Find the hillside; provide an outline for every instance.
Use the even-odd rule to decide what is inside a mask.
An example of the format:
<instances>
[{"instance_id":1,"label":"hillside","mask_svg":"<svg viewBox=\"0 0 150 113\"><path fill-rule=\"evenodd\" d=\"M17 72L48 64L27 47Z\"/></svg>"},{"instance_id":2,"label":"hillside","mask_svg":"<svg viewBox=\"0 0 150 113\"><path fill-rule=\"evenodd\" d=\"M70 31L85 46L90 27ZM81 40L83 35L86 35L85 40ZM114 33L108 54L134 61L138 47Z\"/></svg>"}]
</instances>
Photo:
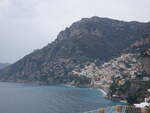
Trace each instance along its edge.
<instances>
[{"instance_id":1,"label":"hillside","mask_svg":"<svg viewBox=\"0 0 150 113\"><path fill-rule=\"evenodd\" d=\"M56 40L43 48L35 51L21 59L12 65L4 69L0 69L0 80L3 81L26 82L35 82L49 84L70 84L84 87L88 87L91 83L91 78L87 76L83 76L75 72L75 70L79 70L83 68L87 65L91 63L95 63L96 65L100 65L107 61L111 60L113 58L118 57L123 53L127 53L129 52L134 53L139 52L145 49L150 47L150 23L131 22L127 22L121 21L105 18L95 17L90 18L84 18L81 20L72 24L69 28L67 28L59 33Z\"/></svg>"},{"instance_id":2,"label":"hillside","mask_svg":"<svg viewBox=\"0 0 150 113\"><path fill-rule=\"evenodd\" d=\"M135 54L130 57L131 58L127 57L131 60L130 61L126 63L131 65L127 68L122 68L122 70L120 76L113 76L112 83L111 85L110 83L109 91L110 89L108 96L110 97L108 98L119 99L123 99L129 101L127 102L131 104L136 103L138 103L146 101L146 102L150 102L150 49L143 51L139 54ZM123 58L122 61L124 61ZM127 73L124 73L125 72Z\"/></svg>"}]
</instances>

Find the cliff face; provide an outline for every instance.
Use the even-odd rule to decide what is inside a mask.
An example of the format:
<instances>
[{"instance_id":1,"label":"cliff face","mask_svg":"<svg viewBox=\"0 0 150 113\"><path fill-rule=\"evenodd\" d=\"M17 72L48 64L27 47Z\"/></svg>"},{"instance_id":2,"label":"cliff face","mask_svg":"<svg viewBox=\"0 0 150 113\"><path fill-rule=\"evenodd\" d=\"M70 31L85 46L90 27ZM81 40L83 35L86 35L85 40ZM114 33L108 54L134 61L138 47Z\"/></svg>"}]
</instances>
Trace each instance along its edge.
<instances>
[{"instance_id":1,"label":"cliff face","mask_svg":"<svg viewBox=\"0 0 150 113\"><path fill-rule=\"evenodd\" d=\"M74 70L78 70L82 68L87 64L95 62L99 65L103 64L102 63L122 54L124 52L128 52L130 51L135 52L140 51L145 48L148 48L149 46L150 23L128 22L119 21L106 18L93 17L91 18L85 18L77 22L72 24L69 28L67 28L59 33L56 40L43 48L39 50L37 50L21 59L15 63L4 69L0 70L0 81L20 81L35 82L37 81L52 84L68 83L71 84L86 86L91 83L90 78L86 76L82 76L74 72ZM140 43L142 40L146 41L144 43Z\"/></svg>"}]
</instances>

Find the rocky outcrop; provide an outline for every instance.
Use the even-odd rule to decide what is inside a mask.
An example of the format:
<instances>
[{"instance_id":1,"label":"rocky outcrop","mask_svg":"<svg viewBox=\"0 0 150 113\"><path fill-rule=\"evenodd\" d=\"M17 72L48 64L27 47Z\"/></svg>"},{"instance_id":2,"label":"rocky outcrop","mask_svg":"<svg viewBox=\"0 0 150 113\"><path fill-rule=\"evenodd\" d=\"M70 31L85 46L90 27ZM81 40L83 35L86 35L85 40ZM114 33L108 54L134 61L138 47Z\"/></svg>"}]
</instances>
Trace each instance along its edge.
<instances>
[{"instance_id":1,"label":"rocky outcrop","mask_svg":"<svg viewBox=\"0 0 150 113\"><path fill-rule=\"evenodd\" d=\"M88 76L83 76L75 72L75 70L79 70L85 67L86 64L96 63L96 65L100 65L107 61L111 60L111 59L121 55L124 52L136 52L149 47L148 40L144 44L134 44L141 40L145 40L145 38L149 38L150 28L150 23L128 22L121 21L105 18L95 17L90 18L85 18L79 21L74 23L69 27L59 33L56 40L43 48L35 51L13 64L4 69L0 70L0 81L7 81L39 82L51 84L71 84L79 86L80 85L84 87L89 85L91 82L91 78Z\"/></svg>"}]
</instances>

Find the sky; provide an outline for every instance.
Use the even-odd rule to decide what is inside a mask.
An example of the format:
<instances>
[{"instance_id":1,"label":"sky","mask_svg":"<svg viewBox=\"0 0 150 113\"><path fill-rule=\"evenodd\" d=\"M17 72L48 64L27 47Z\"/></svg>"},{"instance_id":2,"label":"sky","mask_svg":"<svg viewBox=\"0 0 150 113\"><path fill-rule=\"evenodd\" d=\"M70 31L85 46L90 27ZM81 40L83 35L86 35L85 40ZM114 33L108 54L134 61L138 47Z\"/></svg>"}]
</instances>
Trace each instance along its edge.
<instances>
[{"instance_id":1,"label":"sky","mask_svg":"<svg viewBox=\"0 0 150 113\"><path fill-rule=\"evenodd\" d=\"M63 30L74 22L79 20L82 18L86 18L94 16L105 17L122 20L129 21L137 21L146 22L150 21L150 0L0 0L0 62L2 63L6 62L13 63L36 49L39 49L56 39L59 32Z\"/></svg>"}]
</instances>

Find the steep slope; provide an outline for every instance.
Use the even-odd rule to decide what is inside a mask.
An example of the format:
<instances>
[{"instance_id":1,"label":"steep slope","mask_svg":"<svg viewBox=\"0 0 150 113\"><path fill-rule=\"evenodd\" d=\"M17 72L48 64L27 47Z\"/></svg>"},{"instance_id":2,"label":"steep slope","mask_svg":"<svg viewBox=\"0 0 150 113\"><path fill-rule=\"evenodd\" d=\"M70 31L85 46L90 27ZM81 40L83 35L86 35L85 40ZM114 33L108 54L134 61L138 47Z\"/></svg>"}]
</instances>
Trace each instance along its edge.
<instances>
[{"instance_id":1,"label":"steep slope","mask_svg":"<svg viewBox=\"0 0 150 113\"><path fill-rule=\"evenodd\" d=\"M126 63L130 65L128 68L123 66L122 70L120 70L121 74L119 75L121 76L113 76L114 79L110 79L113 81L111 85L110 83L109 91L110 90L108 95L110 99L111 98L118 99L123 99L127 100L130 104L143 102L145 101L149 102L150 100L150 49L148 49L138 54L130 54L130 58L129 55L127 58L129 59L122 59L123 63L122 61L123 65L125 61L129 61ZM120 62L120 60L117 60L117 62ZM117 66L119 66L118 64Z\"/></svg>"},{"instance_id":2,"label":"steep slope","mask_svg":"<svg viewBox=\"0 0 150 113\"><path fill-rule=\"evenodd\" d=\"M0 70L0 77L1 81L17 81L17 82L21 81L34 82L38 81L51 84L67 83L86 86L84 85L90 84L90 79L87 77L78 75L73 73L73 70L76 69L83 68L86 63L96 62L100 64L114 57L119 56L122 52L126 52L130 51L134 52L138 51L135 42L149 38L149 33L150 23L129 22L125 22L106 18L93 17L91 18L85 18L77 22L72 24L70 27L65 29L65 30L60 32L55 41L49 44L43 48L39 50L37 50L18 61L14 64L4 69ZM148 45L141 47L146 48L150 45L146 43ZM138 47L142 45L139 44Z\"/></svg>"}]
</instances>

